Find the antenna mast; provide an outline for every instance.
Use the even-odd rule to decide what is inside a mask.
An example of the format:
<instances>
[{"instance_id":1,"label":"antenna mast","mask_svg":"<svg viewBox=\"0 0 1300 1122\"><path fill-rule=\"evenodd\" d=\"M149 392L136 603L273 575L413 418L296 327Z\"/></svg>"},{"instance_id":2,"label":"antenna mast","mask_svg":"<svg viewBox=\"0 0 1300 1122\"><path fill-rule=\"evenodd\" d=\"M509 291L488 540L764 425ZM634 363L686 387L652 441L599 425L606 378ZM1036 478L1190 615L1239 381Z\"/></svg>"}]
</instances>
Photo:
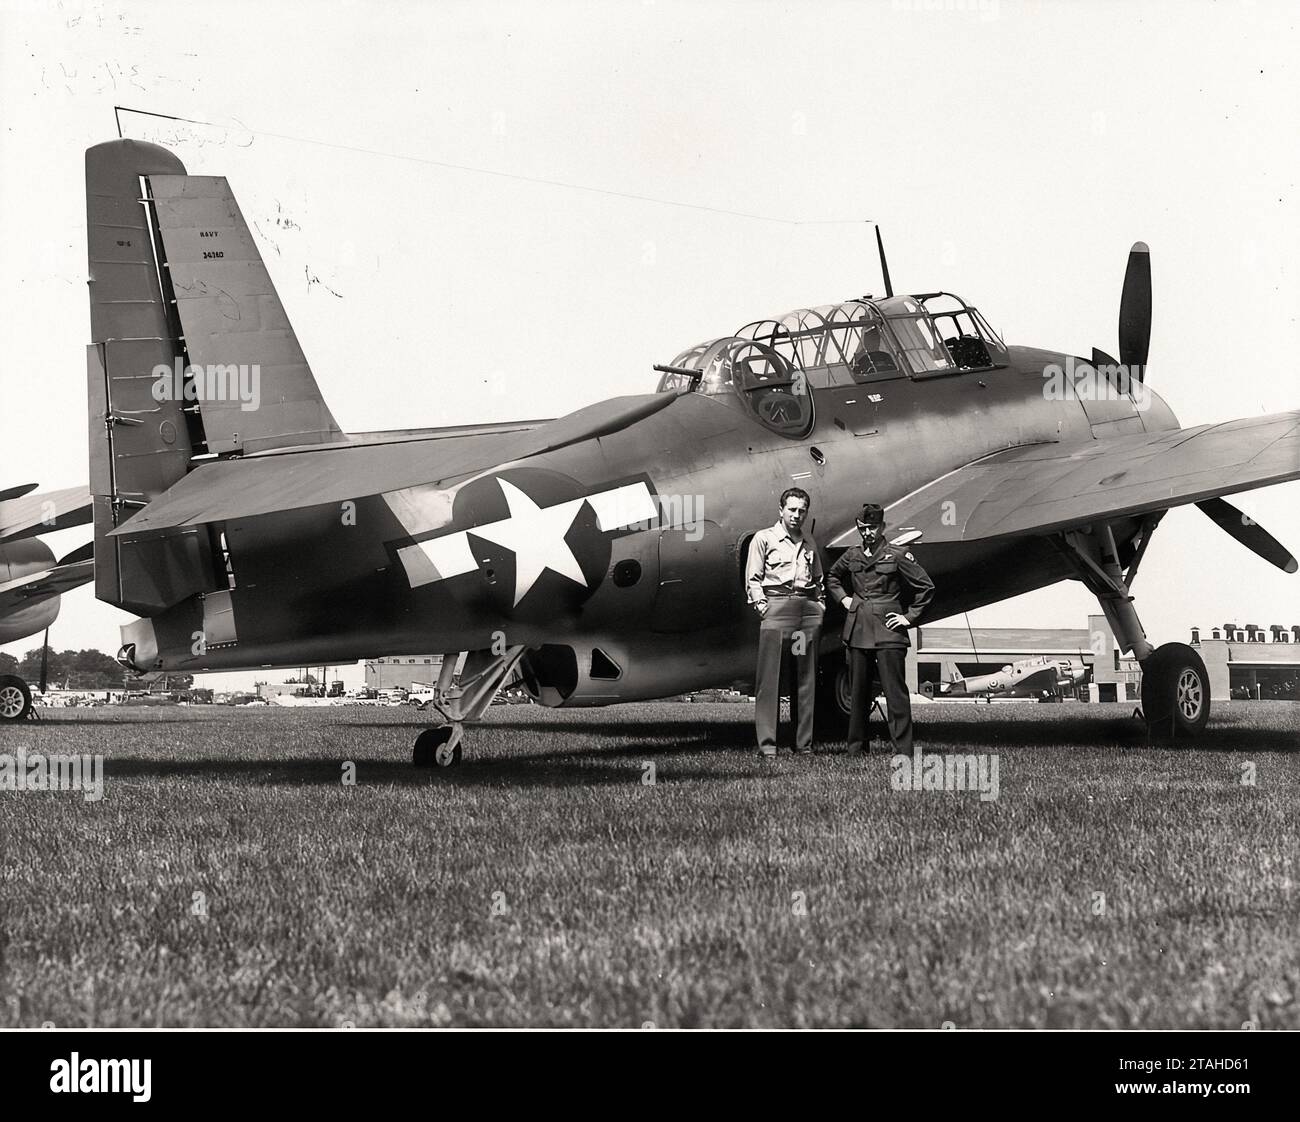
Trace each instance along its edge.
<instances>
[{"instance_id":1,"label":"antenna mast","mask_svg":"<svg viewBox=\"0 0 1300 1122\"><path fill-rule=\"evenodd\" d=\"M881 270L884 282L886 297L894 296L879 224L874 224Z\"/></svg>"}]
</instances>

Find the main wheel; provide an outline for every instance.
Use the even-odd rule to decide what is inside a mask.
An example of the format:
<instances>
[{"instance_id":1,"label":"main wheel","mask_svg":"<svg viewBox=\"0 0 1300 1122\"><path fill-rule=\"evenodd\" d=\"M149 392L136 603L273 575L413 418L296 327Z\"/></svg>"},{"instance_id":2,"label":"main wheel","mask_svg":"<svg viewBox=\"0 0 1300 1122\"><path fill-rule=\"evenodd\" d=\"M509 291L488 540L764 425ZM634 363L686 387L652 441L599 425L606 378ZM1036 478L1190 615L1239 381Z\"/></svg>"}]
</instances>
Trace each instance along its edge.
<instances>
[{"instance_id":1,"label":"main wheel","mask_svg":"<svg viewBox=\"0 0 1300 1122\"><path fill-rule=\"evenodd\" d=\"M3 675L0 679L0 721L16 721L24 719L31 711L32 705L30 689L24 680L15 676Z\"/></svg>"},{"instance_id":2,"label":"main wheel","mask_svg":"<svg viewBox=\"0 0 1300 1122\"><path fill-rule=\"evenodd\" d=\"M816 738L821 741L842 741L847 736L851 699L850 681L847 660L843 653L833 653L819 659L816 704L814 723Z\"/></svg>"},{"instance_id":3,"label":"main wheel","mask_svg":"<svg viewBox=\"0 0 1300 1122\"><path fill-rule=\"evenodd\" d=\"M462 758L460 726L452 724L425 730L416 738L413 748L413 765L419 767L449 767L460 762Z\"/></svg>"},{"instance_id":4,"label":"main wheel","mask_svg":"<svg viewBox=\"0 0 1300 1122\"><path fill-rule=\"evenodd\" d=\"M1142 665L1141 697L1143 714L1152 735L1174 739L1194 737L1204 729L1208 721L1210 706L1210 685L1204 662L1192 647L1181 643L1169 643L1158 647Z\"/></svg>"}]
</instances>

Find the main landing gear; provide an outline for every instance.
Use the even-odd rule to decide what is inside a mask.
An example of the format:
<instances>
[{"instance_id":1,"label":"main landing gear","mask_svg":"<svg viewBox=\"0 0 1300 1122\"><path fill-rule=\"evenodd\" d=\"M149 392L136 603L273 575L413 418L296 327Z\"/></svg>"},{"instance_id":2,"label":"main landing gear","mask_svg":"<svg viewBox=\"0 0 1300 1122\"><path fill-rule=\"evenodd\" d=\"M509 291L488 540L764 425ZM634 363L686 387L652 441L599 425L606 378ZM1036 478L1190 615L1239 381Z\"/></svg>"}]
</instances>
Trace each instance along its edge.
<instances>
[{"instance_id":1,"label":"main landing gear","mask_svg":"<svg viewBox=\"0 0 1300 1122\"><path fill-rule=\"evenodd\" d=\"M847 659L842 649L819 655L816 700L814 715L814 737L819 742L843 742L847 735L851 705L851 691ZM797 700L792 697L792 709Z\"/></svg>"},{"instance_id":2,"label":"main landing gear","mask_svg":"<svg viewBox=\"0 0 1300 1122\"><path fill-rule=\"evenodd\" d=\"M1205 664L1194 648L1182 643L1168 643L1153 649L1139 620L1129 590L1160 514L1147 517L1131 544L1132 552L1126 569L1120 565L1120 554L1110 524L1103 523L1064 533L1055 541L1072 561L1081 580L1095 594L1122 651L1131 651L1142 667L1142 714L1151 736L1175 741L1196 736L1207 726L1210 709L1210 683Z\"/></svg>"},{"instance_id":3,"label":"main landing gear","mask_svg":"<svg viewBox=\"0 0 1300 1122\"><path fill-rule=\"evenodd\" d=\"M459 659L459 654L445 656L439 680L439 700L429 702L447 719L445 724L423 731L414 741L412 758L413 766L447 768L461 762L465 723L479 720L516 667L525 650L523 645L509 647L502 655L494 655L489 651L472 651L467 653L459 684L451 684Z\"/></svg>"},{"instance_id":4,"label":"main landing gear","mask_svg":"<svg viewBox=\"0 0 1300 1122\"><path fill-rule=\"evenodd\" d=\"M20 721L33 712L30 688L23 679L10 675L0 675L0 722Z\"/></svg>"}]
</instances>

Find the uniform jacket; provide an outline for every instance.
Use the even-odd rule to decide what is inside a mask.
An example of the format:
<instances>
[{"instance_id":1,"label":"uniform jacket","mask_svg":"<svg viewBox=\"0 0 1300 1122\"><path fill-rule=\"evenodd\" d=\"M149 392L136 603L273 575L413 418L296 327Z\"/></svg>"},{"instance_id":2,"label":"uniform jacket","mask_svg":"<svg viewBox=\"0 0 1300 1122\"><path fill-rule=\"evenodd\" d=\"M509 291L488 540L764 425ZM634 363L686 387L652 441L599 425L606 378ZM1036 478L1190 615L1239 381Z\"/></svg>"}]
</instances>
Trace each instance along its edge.
<instances>
[{"instance_id":1,"label":"uniform jacket","mask_svg":"<svg viewBox=\"0 0 1300 1122\"><path fill-rule=\"evenodd\" d=\"M907 647L911 644L906 630L895 631L886 626L885 619L889 613L898 612L914 625L933 599L934 583L910 552L882 538L869 556L861 545L849 548L833 565L827 579L828 589L837 602L851 596L854 602L847 611L842 633L843 643L854 648Z\"/></svg>"}]
</instances>

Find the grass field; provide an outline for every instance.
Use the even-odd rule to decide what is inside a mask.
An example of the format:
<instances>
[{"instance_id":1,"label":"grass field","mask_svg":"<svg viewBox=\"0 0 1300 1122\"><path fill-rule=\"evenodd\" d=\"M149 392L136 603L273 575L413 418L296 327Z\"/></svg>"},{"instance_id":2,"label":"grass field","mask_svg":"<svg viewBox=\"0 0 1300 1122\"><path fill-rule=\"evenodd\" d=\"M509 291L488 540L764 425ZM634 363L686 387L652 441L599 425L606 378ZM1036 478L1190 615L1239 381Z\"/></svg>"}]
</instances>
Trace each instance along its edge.
<instances>
[{"instance_id":1,"label":"grass field","mask_svg":"<svg viewBox=\"0 0 1300 1122\"><path fill-rule=\"evenodd\" d=\"M892 790L887 755L854 760L835 751L765 764L752 755L751 706L655 704L572 711L497 706L467 737L466 761L450 772L412 769L409 743L425 719L407 709L239 710L221 708L55 711L42 723L0 728L0 751L103 754L106 798L89 803L77 792L0 792L0 1025L399 1026L954 1026L1300 1028L1300 706L1278 702L1222 705L1195 751L1148 746L1124 706L917 707L918 735L929 751L997 754L1000 794Z\"/></svg>"}]
</instances>

